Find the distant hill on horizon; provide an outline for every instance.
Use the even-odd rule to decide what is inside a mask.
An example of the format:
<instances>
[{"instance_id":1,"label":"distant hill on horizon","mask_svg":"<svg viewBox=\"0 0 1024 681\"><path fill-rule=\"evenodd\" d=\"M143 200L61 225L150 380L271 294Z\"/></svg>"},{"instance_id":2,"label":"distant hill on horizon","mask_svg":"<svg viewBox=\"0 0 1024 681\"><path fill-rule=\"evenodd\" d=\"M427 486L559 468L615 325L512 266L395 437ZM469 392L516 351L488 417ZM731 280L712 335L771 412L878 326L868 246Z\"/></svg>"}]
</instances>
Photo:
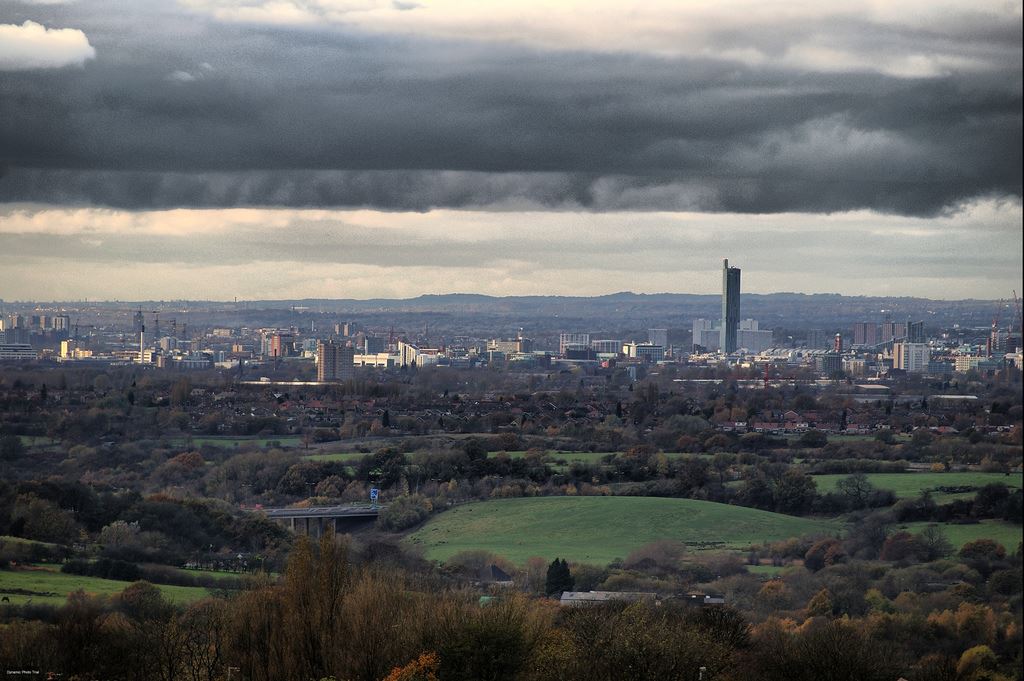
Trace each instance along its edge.
<instances>
[{"instance_id":1,"label":"distant hill on horizon","mask_svg":"<svg viewBox=\"0 0 1024 681\"><path fill-rule=\"evenodd\" d=\"M662 293L639 293L624 291L594 296L539 295L520 295L500 296L472 293L423 294L409 298L320 298L228 300L216 299L101 300L6 301L7 305L17 306L32 305L79 305L128 307L135 306L148 307L171 304L200 306L221 305L228 309L237 306L251 308L255 307L282 308L328 305L333 309L346 306L354 308L403 307L414 307L422 309L439 309L447 305L489 304L538 305L547 303L591 301L597 303L624 302L674 303L720 301L720 294ZM894 307L927 303L942 305L968 304L973 305L997 304L997 299L938 299L907 296L869 296L834 293L810 293L790 292L754 293L743 292L743 300L808 301L812 302L847 301Z\"/></svg>"},{"instance_id":2,"label":"distant hill on horizon","mask_svg":"<svg viewBox=\"0 0 1024 681\"><path fill-rule=\"evenodd\" d=\"M5 302L4 308L50 307L87 308L121 315L138 308L187 315L191 323L205 324L242 325L260 323L301 324L312 315L386 323L421 324L434 320L470 319L481 324L563 327L585 326L643 328L686 328L697 318L717 319L720 315L720 296L716 294L643 293L620 292L598 296L494 296L468 293L428 294L406 299L343 299L308 298L289 300L201 301L77 301L38 303ZM999 307L996 301L973 300L935 300L911 297L849 296L830 293L811 294L784 292L767 294L745 293L742 297L741 318L756 318L764 329L782 326L817 328L845 328L855 321L924 320L929 327L959 325L980 327L989 325ZM1011 303L1003 301L1002 318L1009 321L1014 315Z\"/></svg>"}]
</instances>

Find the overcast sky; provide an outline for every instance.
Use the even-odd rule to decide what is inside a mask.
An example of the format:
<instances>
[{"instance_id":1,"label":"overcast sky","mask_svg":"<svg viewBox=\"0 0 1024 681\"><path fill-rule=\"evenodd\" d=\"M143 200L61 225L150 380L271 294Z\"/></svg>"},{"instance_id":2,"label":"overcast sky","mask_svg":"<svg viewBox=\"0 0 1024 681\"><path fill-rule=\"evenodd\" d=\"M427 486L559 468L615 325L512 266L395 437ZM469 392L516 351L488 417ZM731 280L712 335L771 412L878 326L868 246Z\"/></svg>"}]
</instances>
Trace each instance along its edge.
<instances>
[{"instance_id":1,"label":"overcast sky","mask_svg":"<svg viewBox=\"0 0 1024 681\"><path fill-rule=\"evenodd\" d=\"M0 299L398 297L447 292L589 295L618 291L711 293L719 290L721 257L744 269L744 290L999 299L1022 286L1022 19L1020 2L828 2L408 0L101 0L0 2Z\"/></svg>"}]
</instances>

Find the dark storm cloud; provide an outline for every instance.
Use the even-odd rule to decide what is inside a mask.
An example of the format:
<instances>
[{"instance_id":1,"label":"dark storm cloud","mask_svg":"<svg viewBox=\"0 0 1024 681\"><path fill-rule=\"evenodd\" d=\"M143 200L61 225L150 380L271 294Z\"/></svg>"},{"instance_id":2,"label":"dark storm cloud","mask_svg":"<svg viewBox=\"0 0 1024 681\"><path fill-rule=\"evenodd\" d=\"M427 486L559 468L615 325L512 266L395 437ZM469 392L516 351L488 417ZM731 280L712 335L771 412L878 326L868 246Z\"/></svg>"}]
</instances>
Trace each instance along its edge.
<instances>
[{"instance_id":1,"label":"dark storm cloud","mask_svg":"<svg viewBox=\"0 0 1024 681\"><path fill-rule=\"evenodd\" d=\"M166 9L81 4L0 12L0 24L32 18L84 30L98 55L83 68L0 72L0 201L109 205L136 209L181 206L362 206L399 210L463 207L766 212L826 212L861 208L927 216L977 196L1021 195L1020 28L970 23L954 31L907 31L905 39L925 43L964 38L966 57L989 60L1018 47L1003 69L921 78L898 78L877 73L835 73L747 66L734 61L577 52L541 52L497 44L469 44L361 34L350 30L273 29L220 23ZM894 28L865 25L848 30L864 50ZM785 34L764 37L777 42L784 49Z\"/></svg>"}]
</instances>

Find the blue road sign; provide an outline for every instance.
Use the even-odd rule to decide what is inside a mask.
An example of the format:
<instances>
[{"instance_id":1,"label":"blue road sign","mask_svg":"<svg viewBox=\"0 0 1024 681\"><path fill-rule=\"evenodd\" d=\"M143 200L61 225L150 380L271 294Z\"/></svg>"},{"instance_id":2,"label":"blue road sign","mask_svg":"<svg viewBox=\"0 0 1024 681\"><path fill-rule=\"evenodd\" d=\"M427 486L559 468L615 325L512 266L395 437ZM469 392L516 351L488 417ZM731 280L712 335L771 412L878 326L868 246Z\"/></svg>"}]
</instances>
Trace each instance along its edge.
<instances>
[{"instance_id":1,"label":"blue road sign","mask_svg":"<svg viewBox=\"0 0 1024 681\"><path fill-rule=\"evenodd\" d=\"M375 502L378 498L379 494L379 489L377 488L371 488L370 493L370 500Z\"/></svg>"}]
</instances>

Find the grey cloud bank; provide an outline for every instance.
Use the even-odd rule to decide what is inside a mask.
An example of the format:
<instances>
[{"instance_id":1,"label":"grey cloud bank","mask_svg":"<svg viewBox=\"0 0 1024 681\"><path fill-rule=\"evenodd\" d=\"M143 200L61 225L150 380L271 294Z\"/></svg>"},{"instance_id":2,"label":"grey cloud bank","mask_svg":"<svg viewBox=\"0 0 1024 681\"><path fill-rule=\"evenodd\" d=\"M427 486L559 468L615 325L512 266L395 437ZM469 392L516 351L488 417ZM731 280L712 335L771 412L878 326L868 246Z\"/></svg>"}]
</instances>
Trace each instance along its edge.
<instances>
[{"instance_id":1,"label":"grey cloud bank","mask_svg":"<svg viewBox=\"0 0 1024 681\"><path fill-rule=\"evenodd\" d=\"M954 52L957 41L980 67L920 77L893 76L866 68L836 73L829 63L751 65L729 57L729 50L756 41L759 51L777 51L808 28L773 34L775 49L750 32L720 36L722 54L669 56L620 52L539 50L503 42L373 33L339 25L282 27L226 22L144 2L119 12L105 1L23 9L0 9L0 23L28 15L83 29L98 53L84 68L0 72L1 201L107 205L136 209L187 206L363 206L389 210L480 207L615 210L686 210L765 213L786 211L827 212L866 208L888 213L932 216L975 197L1021 196L1021 83L1020 28L977 17L966 27L927 30L849 22L841 32L858 51L886 50L903 39Z\"/></svg>"}]
</instances>

